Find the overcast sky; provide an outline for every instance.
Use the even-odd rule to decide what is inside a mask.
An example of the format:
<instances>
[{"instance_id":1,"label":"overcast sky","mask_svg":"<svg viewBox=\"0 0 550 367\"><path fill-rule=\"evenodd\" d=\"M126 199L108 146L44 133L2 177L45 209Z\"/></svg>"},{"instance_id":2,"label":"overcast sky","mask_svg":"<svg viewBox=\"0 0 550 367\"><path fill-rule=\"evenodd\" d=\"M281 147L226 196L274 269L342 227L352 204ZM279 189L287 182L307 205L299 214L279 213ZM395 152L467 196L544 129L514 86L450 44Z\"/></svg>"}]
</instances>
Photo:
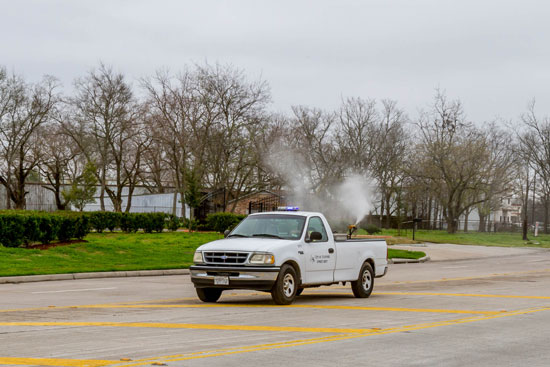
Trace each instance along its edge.
<instances>
[{"instance_id":1,"label":"overcast sky","mask_svg":"<svg viewBox=\"0 0 550 367\"><path fill-rule=\"evenodd\" d=\"M290 106L300 104L330 109L339 105L342 97L389 98L397 100L412 118L416 117L418 108L426 107L432 100L436 86L444 89L450 97L462 99L469 120L481 122L492 120L498 116L504 119L517 119L530 99L536 98L540 114L550 114L550 3L546 1L421 0L305 1L220 0L126 1L52 1L0 0L0 64L30 80L38 80L44 73L58 77L69 92L74 78L82 75L102 61L127 74L131 80L154 73L160 66L176 71L191 63L215 62L228 63L245 70L251 79L261 77L270 83L273 99L272 110L288 111Z\"/></svg>"}]
</instances>

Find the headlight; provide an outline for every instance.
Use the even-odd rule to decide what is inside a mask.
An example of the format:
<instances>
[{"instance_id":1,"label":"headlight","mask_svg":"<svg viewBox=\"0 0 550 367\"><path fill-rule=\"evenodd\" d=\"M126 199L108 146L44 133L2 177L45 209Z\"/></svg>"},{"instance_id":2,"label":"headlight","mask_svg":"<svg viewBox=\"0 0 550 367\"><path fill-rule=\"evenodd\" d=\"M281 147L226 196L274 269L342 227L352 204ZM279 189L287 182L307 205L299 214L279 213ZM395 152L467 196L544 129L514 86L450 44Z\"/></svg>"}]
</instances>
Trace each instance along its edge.
<instances>
[{"instance_id":1,"label":"headlight","mask_svg":"<svg viewBox=\"0 0 550 367\"><path fill-rule=\"evenodd\" d=\"M194 253L193 262L196 263L203 263L203 256L201 251L197 251Z\"/></svg>"},{"instance_id":2,"label":"headlight","mask_svg":"<svg viewBox=\"0 0 550 367\"><path fill-rule=\"evenodd\" d=\"M250 258L250 263L253 264L273 264L275 263L274 256L273 254L269 253L254 253Z\"/></svg>"}]
</instances>

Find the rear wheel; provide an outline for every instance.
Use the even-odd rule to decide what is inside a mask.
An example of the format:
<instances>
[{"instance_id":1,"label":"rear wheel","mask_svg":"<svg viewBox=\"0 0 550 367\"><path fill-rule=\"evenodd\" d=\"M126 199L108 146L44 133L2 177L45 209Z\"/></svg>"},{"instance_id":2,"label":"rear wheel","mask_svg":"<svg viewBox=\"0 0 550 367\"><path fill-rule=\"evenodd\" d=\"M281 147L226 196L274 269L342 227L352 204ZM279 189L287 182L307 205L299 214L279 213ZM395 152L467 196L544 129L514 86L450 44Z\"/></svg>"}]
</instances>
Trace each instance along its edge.
<instances>
[{"instance_id":1,"label":"rear wheel","mask_svg":"<svg viewBox=\"0 0 550 367\"><path fill-rule=\"evenodd\" d=\"M362 266L360 271L358 281L351 281L351 286L353 293L356 298L368 298L372 292L374 284L374 272L371 265L366 262Z\"/></svg>"},{"instance_id":2,"label":"rear wheel","mask_svg":"<svg viewBox=\"0 0 550 367\"><path fill-rule=\"evenodd\" d=\"M196 288L196 291L197 295L201 301L206 302L215 302L220 298L222 291L222 289L214 288Z\"/></svg>"},{"instance_id":3,"label":"rear wheel","mask_svg":"<svg viewBox=\"0 0 550 367\"><path fill-rule=\"evenodd\" d=\"M284 264L281 269L277 279L271 291L272 298L276 304L285 305L291 304L295 299L298 288L296 272L294 268L290 265Z\"/></svg>"}]
</instances>

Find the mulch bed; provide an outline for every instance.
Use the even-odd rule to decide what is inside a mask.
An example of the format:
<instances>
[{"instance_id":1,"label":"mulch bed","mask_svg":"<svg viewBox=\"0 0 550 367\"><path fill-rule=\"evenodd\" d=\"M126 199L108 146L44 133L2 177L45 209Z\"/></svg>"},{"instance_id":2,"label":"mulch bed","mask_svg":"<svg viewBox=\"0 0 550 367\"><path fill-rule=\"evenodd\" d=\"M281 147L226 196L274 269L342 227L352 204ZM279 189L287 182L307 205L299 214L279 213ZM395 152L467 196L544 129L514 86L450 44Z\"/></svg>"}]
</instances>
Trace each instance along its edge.
<instances>
[{"instance_id":1,"label":"mulch bed","mask_svg":"<svg viewBox=\"0 0 550 367\"><path fill-rule=\"evenodd\" d=\"M68 241L51 243L47 244L36 244L27 246L27 248L32 249L46 250L52 248L60 246L65 246L77 243L80 243L89 242L85 240L70 240Z\"/></svg>"}]
</instances>

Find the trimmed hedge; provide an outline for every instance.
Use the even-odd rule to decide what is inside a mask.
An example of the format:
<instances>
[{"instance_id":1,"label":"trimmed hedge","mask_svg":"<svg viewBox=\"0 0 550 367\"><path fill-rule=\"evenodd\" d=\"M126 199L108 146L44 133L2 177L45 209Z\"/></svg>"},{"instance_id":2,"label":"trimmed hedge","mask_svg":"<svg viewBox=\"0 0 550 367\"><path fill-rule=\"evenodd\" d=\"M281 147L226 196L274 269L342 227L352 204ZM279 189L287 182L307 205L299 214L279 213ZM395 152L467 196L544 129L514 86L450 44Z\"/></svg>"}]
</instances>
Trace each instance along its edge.
<instances>
[{"instance_id":1,"label":"trimmed hedge","mask_svg":"<svg viewBox=\"0 0 550 367\"><path fill-rule=\"evenodd\" d=\"M65 241L72 239L81 239L87 235L90 231L89 220L87 216L78 213L62 212L50 213L31 211L15 211L8 210L4 211L0 211L0 244L6 247L15 247L37 243L47 244L54 240Z\"/></svg>"},{"instance_id":2,"label":"trimmed hedge","mask_svg":"<svg viewBox=\"0 0 550 367\"><path fill-rule=\"evenodd\" d=\"M112 232L118 228L129 233L141 230L147 233L161 232L166 228L172 231L176 230L184 223L176 216L164 213L128 213L106 212L55 212L51 213L34 211L5 210L0 212L0 245L7 247L16 247L38 243L46 244L55 241L67 241L73 239L83 239L92 229L100 233L108 229Z\"/></svg>"},{"instance_id":3,"label":"trimmed hedge","mask_svg":"<svg viewBox=\"0 0 550 367\"><path fill-rule=\"evenodd\" d=\"M226 230L231 230L247 216L232 213L224 212L220 212L207 215L206 222L204 229L210 230L222 233Z\"/></svg>"}]
</instances>

